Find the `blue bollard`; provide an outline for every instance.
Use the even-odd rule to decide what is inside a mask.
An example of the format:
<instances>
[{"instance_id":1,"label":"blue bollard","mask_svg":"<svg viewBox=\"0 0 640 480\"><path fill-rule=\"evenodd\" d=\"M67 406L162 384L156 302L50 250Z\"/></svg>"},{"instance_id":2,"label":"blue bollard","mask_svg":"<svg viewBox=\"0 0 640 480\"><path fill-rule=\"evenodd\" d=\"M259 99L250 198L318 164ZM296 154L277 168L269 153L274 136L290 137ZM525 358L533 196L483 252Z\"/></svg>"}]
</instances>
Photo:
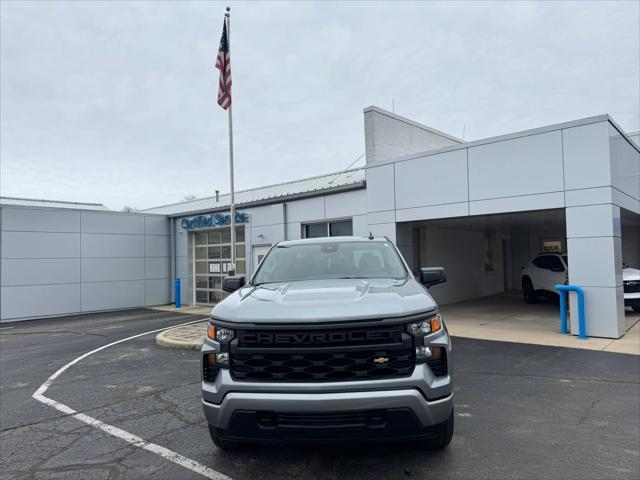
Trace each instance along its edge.
<instances>
[{"instance_id":1,"label":"blue bollard","mask_svg":"<svg viewBox=\"0 0 640 480\"><path fill-rule=\"evenodd\" d=\"M180 278L176 278L175 283L175 307L177 308L181 308L181 283Z\"/></svg>"},{"instance_id":2,"label":"blue bollard","mask_svg":"<svg viewBox=\"0 0 640 480\"><path fill-rule=\"evenodd\" d=\"M579 287L571 285L562 285L558 284L553 287L558 290L560 297L560 329L562 334L567 334L567 304L566 297L570 291L576 292L578 299L578 322L579 332L578 339L583 340L587 340L586 331L586 324L584 302L584 291Z\"/></svg>"}]
</instances>

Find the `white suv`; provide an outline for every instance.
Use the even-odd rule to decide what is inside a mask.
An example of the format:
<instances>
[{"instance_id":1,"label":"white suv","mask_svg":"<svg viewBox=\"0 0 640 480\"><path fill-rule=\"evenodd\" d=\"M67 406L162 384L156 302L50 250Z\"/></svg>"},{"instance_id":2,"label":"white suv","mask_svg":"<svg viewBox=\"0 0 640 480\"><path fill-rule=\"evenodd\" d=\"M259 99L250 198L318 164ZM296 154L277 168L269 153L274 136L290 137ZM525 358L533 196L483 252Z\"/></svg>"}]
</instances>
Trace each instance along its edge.
<instances>
[{"instance_id":1,"label":"white suv","mask_svg":"<svg viewBox=\"0 0 640 480\"><path fill-rule=\"evenodd\" d=\"M541 253L532 259L526 266L522 267L521 277L522 281L522 290L525 301L529 303L534 303L542 296L547 296L558 295L554 289L554 285L567 283L568 277L568 260L566 254L554 253Z\"/></svg>"},{"instance_id":2,"label":"white suv","mask_svg":"<svg viewBox=\"0 0 640 480\"><path fill-rule=\"evenodd\" d=\"M542 296L553 297L558 295L553 286L560 284L566 284L568 280L568 259L566 254L554 253L541 253L532 259L521 271L523 297L527 303L535 303ZM640 313L640 271L623 263L623 281L624 301L625 307L630 307L636 312Z\"/></svg>"},{"instance_id":3,"label":"white suv","mask_svg":"<svg viewBox=\"0 0 640 480\"><path fill-rule=\"evenodd\" d=\"M625 306L631 307L636 313L640 313L640 269L633 268L623 263L623 279L624 301Z\"/></svg>"}]
</instances>

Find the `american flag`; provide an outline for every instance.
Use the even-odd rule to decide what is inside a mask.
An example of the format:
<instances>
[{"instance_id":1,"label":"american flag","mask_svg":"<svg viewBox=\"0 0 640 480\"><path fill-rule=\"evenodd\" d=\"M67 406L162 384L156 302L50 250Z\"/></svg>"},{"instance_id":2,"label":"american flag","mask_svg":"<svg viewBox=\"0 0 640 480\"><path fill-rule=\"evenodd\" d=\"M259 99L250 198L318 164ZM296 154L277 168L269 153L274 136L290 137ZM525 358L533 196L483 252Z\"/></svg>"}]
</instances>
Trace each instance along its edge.
<instances>
[{"instance_id":1,"label":"american flag","mask_svg":"<svg viewBox=\"0 0 640 480\"><path fill-rule=\"evenodd\" d=\"M232 102L231 91L232 84L230 58L226 19L224 20L223 30L215 66L220 71L219 80L218 103L222 108L226 110L230 107Z\"/></svg>"}]
</instances>

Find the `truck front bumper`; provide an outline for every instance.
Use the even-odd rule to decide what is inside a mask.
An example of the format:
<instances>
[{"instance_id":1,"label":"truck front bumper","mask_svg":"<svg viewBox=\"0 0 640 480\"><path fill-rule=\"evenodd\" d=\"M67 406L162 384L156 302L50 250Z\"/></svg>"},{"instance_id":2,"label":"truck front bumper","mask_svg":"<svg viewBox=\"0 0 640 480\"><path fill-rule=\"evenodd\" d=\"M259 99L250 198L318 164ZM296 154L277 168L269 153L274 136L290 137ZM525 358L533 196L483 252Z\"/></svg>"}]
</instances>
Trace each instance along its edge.
<instances>
[{"instance_id":1,"label":"truck front bumper","mask_svg":"<svg viewBox=\"0 0 640 480\"><path fill-rule=\"evenodd\" d=\"M440 425L450 417L453 406L453 394L428 402L419 391L414 389L371 391L340 393L305 393L295 394L265 393L228 393L220 405L202 401L207 422L216 429L219 435L231 440L248 441L302 441L368 439L400 440L432 437L441 434Z\"/></svg>"},{"instance_id":2,"label":"truck front bumper","mask_svg":"<svg viewBox=\"0 0 640 480\"><path fill-rule=\"evenodd\" d=\"M625 306L634 307L640 307L640 292L634 292L632 293L624 293L624 304Z\"/></svg>"}]
</instances>

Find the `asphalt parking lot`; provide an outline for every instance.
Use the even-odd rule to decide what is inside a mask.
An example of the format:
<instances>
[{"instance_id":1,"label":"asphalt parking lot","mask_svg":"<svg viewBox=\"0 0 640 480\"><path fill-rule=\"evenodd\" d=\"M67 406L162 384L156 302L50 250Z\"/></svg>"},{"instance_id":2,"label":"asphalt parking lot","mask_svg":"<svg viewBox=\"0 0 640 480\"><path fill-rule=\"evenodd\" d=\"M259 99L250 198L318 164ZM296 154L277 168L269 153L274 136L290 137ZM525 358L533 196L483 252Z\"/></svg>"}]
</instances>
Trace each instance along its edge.
<instances>
[{"instance_id":1,"label":"asphalt parking lot","mask_svg":"<svg viewBox=\"0 0 640 480\"><path fill-rule=\"evenodd\" d=\"M411 444L266 447L253 447L231 452L217 450L210 440L200 405L198 351L162 349L153 343L154 333L119 343L78 361L53 381L46 396L88 416L157 444L233 479L266 478L326 479L341 478L375 479L452 478L640 478L640 357L635 355L454 338L456 386L455 390L456 432L449 449L433 452ZM86 352L127 337L203 317L141 309L124 312L6 324L0 325L0 478L13 479L201 479L205 477L31 398L34 392L59 368Z\"/></svg>"}]
</instances>

